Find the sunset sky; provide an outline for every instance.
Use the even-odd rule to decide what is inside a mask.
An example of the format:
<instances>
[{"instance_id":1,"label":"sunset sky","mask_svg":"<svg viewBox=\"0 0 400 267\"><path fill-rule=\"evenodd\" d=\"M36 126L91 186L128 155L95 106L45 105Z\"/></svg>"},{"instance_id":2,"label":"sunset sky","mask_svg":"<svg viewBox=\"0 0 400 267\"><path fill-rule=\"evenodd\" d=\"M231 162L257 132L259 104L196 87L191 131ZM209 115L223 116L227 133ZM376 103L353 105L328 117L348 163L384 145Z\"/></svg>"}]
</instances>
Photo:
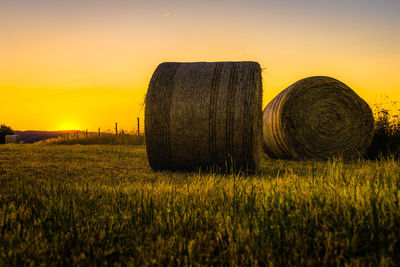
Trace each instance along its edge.
<instances>
[{"instance_id":1,"label":"sunset sky","mask_svg":"<svg viewBox=\"0 0 400 267\"><path fill-rule=\"evenodd\" d=\"M117 121L121 129L135 130L137 116L144 117L141 108L151 75L159 63L167 61L258 61L263 69L264 106L282 90L299 79L316 75L328 75L343 81L371 104L400 99L400 0L292 0L280 1L264 0L164 1L116 0L111 1L55 0L0 0L0 121L16 130L55 130L76 129L94 131L112 129Z\"/></svg>"}]
</instances>

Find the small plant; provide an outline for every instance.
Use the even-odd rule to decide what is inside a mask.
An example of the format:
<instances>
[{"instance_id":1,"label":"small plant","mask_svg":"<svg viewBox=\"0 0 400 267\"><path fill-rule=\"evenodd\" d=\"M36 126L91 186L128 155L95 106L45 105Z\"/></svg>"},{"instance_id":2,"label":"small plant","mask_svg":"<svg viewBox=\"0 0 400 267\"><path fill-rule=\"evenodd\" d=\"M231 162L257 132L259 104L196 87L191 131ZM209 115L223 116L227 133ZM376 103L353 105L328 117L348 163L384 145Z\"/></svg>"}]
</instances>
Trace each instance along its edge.
<instances>
[{"instance_id":1,"label":"small plant","mask_svg":"<svg viewBox=\"0 0 400 267\"><path fill-rule=\"evenodd\" d=\"M14 132L11 127L5 125L1 125L0 128L0 144L5 144L5 136L8 135L13 135L14 133Z\"/></svg>"},{"instance_id":2,"label":"small plant","mask_svg":"<svg viewBox=\"0 0 400 267\"><path fill-rule=\"evenodd\" d=\"M374 113L375 119L375 130L373 139L366 153L366 157L369 159L376 159L384 157L393 156L397 158L400 156L400 120L399 116L400 110L397 110L398 113L392 114L388 109L382 108L377 108Z\"/></svg>"}]
</instances>

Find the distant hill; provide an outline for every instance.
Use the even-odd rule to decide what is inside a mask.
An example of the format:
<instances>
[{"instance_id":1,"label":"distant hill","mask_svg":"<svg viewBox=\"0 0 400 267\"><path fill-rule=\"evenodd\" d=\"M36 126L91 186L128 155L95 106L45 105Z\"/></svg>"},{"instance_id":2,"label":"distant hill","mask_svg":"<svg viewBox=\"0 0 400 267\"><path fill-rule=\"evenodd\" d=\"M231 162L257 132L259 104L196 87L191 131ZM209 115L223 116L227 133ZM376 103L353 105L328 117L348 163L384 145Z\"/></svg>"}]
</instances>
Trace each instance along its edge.
<instances>
[{"instance_id":1,"label":"distant hill","mask_svg":"<svg viewBox=\"0 0 400 267\"><path fill-rule=\"evenodd\" d=\"M14 131L15 134L20 136L20 140L25 143L34 143L38 141L51 138L55 138L60 136L64 136L67 134L76 134L77 130L71 130L69 131ZM79 131L80 133L83 131Z\"/></svg>"}]
</instances>

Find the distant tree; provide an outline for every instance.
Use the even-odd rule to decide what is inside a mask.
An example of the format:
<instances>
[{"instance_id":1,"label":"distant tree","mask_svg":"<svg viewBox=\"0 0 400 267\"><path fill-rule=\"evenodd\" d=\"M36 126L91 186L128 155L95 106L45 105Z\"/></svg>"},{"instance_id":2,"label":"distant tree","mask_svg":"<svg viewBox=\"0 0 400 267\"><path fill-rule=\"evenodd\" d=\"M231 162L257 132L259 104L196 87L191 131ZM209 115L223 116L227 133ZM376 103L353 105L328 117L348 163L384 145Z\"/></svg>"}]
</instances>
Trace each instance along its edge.
<instances>
[{"instance_id":1,"label":"distant tree","mask_svg":"<svg viewBox=\"0 0 400 267\"><path fill-rule=\"evenodd\" d=\"M13 135L14 133L14 131L9 127L5 125L1 125L0 128L0 144L4 144L5 142L5 136L8 135Z\"/></svg>"}]
</instances>

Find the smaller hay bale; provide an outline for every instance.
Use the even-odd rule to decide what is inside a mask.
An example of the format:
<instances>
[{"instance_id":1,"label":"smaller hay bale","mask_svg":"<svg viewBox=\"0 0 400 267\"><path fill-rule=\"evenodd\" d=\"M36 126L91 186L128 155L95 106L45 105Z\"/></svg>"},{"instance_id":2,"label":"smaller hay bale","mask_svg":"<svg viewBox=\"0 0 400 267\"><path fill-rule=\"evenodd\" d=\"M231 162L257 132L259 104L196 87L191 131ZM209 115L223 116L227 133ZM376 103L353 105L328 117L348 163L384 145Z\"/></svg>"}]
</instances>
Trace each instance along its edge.
<instances>
[{"instance_id":1,"label":"smaller hay bale","mask_svg":"<svg viewBox=\"0 0 400 267\"><path fill-rule=\"evenodd\" d=\"M262 91L261 68L257 62L217 62L175 63L161 63L155 71L150 82L146 97L145 118L145 132L147 155L150 166L155 170L194 170L200 168L208 170L255 172L259 165L259 158L262 135Z\"/></svg>"},{"instance_id":2,"label":"smaller hay bale","mask_svg":"<svg viewBox=\"0 0 400 267\"><path fill-rule=\"evenodd\" d=\"M275 97L266 107L263 112L263 149L271 158L298 159L326 159L336 156L341 156L345 159L352 159L362 156L372 140L374 124L373 114L368 104L345 84L331 77L317 76L303 79L290 86Z\"/></svg>"},{"instance_id":3,"label":"smaller hay bale","mask_svg":"<svg viewBox=\"0 0 400 267\"><path fill-rule=\"evenodd\" d=\"M5 138L5 144L19 144L20 142L20 136L18 135L6 135Z\"/></svg>"}]
</instances>

